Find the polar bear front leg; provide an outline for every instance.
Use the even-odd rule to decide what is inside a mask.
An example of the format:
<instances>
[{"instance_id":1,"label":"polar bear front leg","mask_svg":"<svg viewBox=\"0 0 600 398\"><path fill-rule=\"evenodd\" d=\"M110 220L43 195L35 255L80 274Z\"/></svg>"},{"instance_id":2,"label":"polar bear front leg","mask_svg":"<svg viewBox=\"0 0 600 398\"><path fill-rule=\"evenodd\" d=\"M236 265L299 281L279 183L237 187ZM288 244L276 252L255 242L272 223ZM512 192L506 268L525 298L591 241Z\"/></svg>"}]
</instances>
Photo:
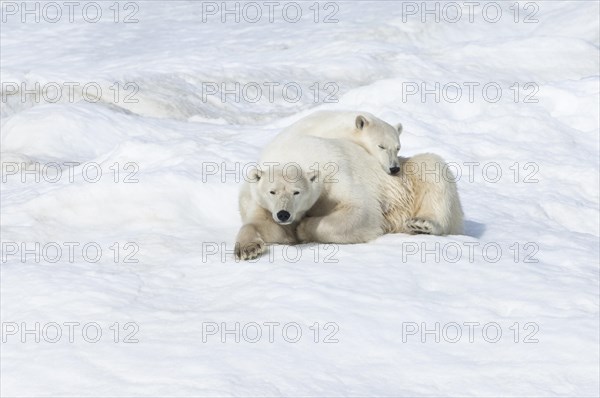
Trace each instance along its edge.
<instances>
[{"instance_id":1,"label":"polar bear front leg","mask_svg":"<svg viewBox=\"0 0 600 398\"><path fill-rule=\"evenodd\" d=\"M303 242L336 243L344 244L363 243L379 237L383 232L378 220L370 220L361 208L349 207L342 207L325 216L319 217L305 217L299 224L296 231L298 239Z\"/></svg>"},{"instance_id":2,"label":"polar bear front leg","mask_svg":"<svg viewBox=\"0 0 600 398\"><path fill-rule=\"evenodd\" d=\"M266 245L259 233L255 225L251 224L244 224L240 230L236 238L235 251L235 255L237 259L250 260L258 257L265 251Z\"/></svg>"},{"instance_id":3,"label":"polar bear front leg","mask_svg":"<svg viewBox=\"0 0 600 398\"><path fill-rule=\"evenodd\" d=\"M256 258L266 251L267 244L293 244L298 243L291 227L278 225L271 220L259 221L254 220L253 222L244 224L238 233L235 246L235 252L236 258L244 260L250 260Z\"/></svg>"}]
</instances>

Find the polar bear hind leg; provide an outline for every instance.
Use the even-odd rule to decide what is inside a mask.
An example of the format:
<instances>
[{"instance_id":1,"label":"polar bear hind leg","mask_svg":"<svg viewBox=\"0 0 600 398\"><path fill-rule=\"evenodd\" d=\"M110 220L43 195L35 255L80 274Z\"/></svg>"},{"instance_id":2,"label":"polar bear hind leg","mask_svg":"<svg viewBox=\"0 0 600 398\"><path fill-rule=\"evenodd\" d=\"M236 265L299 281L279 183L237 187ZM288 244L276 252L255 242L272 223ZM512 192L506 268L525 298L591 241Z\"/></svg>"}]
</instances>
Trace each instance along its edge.
<instances>
[{"instance_id":1,"label":"polar bear hind leg","mask_svg":"<svg viewBox=\"0 0 600 398\"><path fill-rule=\"evenodd\" d=\"M406 162L411 164L408 169L413 182L415 196L413 217L407 220L406 227L409 233L439 235L462 234L463 214L456 186L455 178L442 158L434 154L420 154L412 157Z\"/></svg>"}]
</instances>

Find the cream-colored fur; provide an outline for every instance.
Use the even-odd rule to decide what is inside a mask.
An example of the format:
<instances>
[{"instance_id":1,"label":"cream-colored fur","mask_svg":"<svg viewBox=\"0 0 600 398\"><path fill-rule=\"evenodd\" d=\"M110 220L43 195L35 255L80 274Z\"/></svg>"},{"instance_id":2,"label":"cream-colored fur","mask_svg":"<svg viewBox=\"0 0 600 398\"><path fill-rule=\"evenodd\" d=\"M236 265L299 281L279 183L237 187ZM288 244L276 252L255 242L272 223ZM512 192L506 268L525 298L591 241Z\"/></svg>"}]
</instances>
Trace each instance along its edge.
<instances>
[{"instance_id":1,"label":"cream-colored fur","mask_svg":"<svg viewBox=\"0 0 600 398\"><path fill-rule=\"evenodd\" d=\"M291 244L301 242L344 243L360 243L372 240L385 233L433 234L440 235L462 233L463 215L456 186L441 157L433 154L424 154L398 159L401 170L397 175L390 175L383 170L379 162L362 147L348 139L330 139L286 132L279 135L265 148L260 161L261 168L250 175L240 192L240 208L243 224L236 238L236 257L250 260L264 252L269 243ZM277 218L283 210L290 216L283 222Z\"/></svg>"},{"instance_id":2,"label":"cream-colored fur","mask_svg":"<svg viewBox=\"0 0 600 398\"><path fill-rule=\"evenodd\" d=\"M309 135L317 137L333 139L344 139L349 140L361 146L377 160L385 171L390 174L396 174L399 166L397 157L401 146L399 138L402 131L402 124L398 123L395 127L367 112L349 111L317 111L299 120L283 130L282 134L293 135Z\"/></svg>"},{"instance_id":3,"label":"cream-colored fur","mask_svg":"<svg viewBox=\"0 0 600 398\"><path fill-rule=\"evenodd\" d=\"M442 158L435 154L425 153L406 158L399 157L401 172L396 176L390 176L386 188L382 190L382 207L385 218L385 233L401 233L443 235L455 235L463 233L463 213L454 177Z\"/></svg>"}]
</instances>

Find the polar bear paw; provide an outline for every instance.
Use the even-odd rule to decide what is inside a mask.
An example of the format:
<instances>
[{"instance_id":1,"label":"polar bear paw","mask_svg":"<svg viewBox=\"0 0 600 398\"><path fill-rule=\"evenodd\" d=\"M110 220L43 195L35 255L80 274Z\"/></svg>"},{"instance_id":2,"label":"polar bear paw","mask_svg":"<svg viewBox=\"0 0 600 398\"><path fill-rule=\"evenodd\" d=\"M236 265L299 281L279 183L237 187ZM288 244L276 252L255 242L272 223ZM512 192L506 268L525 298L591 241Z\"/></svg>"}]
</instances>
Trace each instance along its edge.
<instances>
[{"instance_id":1,"label":"polar bear paw","mask_svg":"<svg viewBox=\"0 0 600 398\"><path fill-rule=\"evenodd\" d=\"M418 218L412 218L406 221L406 228L409 233L414 234L420 234L439 235L440 229L435 223L426 219Z\"/></svg>"},{"instance_id":2,"label":"polar bear paw","mask_svg":"<svg viewBox=\"0 0 600 398\"><path fill-rule=\"evenodd\" d=\"M251 260L256 258L262 254L265 250L266 246L265 242L261 238L257 238L252 241L248 242L237 242L235 246L235 254L237 259L246 260Z\"/></svg>"}]
</instances>

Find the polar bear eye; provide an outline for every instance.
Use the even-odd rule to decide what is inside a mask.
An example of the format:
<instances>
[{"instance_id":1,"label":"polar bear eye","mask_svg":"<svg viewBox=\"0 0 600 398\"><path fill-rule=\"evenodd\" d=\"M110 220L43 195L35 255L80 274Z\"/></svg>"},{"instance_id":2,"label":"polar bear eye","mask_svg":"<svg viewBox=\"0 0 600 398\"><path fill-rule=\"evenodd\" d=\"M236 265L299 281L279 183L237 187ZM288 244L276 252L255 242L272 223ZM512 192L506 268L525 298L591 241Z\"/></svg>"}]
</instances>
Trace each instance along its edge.
<instances>
[{"instance_id":1,"label":"polar bear eye","mask_svg":"<svg viewBox=\"0 0 600 398\"><path fill-rule=\"evenodd\" d=\"M269 192L271 195L275 195L275 191L271 191Z\"/></svg>"},{"instance_id":2,"label":"polar bear eye","mask_svg":"<svg viewBox=\"0 0 600 398\"><path fill-rule=\"evenodd\" d=\"M298 195L301 193L299 191L295 191L294 190L293 195Z\"/></svg>"},{"instance_id":3,"label":"polar bear eye","mask_svg":"<svg viewBox=\"0 0 600 398\"><path fill-rule=\"evenodd\" d=\"M381 149L385 149L385 147L381 145L379 145L377 146Z\"/></svg>"}]
</instances>

